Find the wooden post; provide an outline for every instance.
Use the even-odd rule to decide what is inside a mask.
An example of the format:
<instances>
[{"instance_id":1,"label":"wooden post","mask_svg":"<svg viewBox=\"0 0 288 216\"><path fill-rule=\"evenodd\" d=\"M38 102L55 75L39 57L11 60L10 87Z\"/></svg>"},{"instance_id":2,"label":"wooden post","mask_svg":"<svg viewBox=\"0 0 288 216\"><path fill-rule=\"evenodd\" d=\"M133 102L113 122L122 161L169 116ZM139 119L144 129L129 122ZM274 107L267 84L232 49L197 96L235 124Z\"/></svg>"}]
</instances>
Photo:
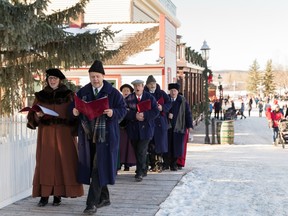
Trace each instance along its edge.
<instances>
[{"instance_id":1,"label":"wooden post","mask_svg":"<svg viewBox=\"0 0 288 216\"><path fill-rule=\"evenodd\" d=\"M215 144L215 120L213 117L211 123L212 138L212 143L210 144Z\"/></svg>"}]
</instances>

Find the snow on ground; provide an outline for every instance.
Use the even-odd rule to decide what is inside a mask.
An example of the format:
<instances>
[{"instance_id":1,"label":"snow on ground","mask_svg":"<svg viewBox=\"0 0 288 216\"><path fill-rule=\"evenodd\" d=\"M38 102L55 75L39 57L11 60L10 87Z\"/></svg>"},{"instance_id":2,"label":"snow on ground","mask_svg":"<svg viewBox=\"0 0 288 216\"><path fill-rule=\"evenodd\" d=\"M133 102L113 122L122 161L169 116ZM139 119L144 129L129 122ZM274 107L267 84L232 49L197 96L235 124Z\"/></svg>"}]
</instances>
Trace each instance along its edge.
<instances>
[{"instance_id":1,"label":"snow on ground","mask_svg":"<svg viewBox=\"0 0 288 216\"><path fill-rule=\"evenodd\" d=\"M173 190L168 198L160 205L160 209L156 216L231 216L281 216L288 215L288 151L288 146L284 149L280 146L276 147L272 145L272 131L268 127L265 117L259 118L256 108L248 119L239 119L234 122L235 139L235 145L200 145L196 143L203 143L204 137L204 125L197 127L194 132L194 141L189 146L187 154L187 162L185 168L188 172Z\"/></svg>"}]
</instances>

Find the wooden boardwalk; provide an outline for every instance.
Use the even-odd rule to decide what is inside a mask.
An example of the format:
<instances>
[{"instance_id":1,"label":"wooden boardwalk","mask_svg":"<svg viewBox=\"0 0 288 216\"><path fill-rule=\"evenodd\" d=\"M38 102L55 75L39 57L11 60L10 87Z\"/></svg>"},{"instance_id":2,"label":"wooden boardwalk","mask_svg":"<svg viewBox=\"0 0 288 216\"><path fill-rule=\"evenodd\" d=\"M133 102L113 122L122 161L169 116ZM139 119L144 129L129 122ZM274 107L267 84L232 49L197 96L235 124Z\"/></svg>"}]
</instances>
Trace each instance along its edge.
<instances>
[{"instance_id":1,"label":"wooden boardwalk","mask_svg":"<svg viewBox=\"0 0 288 216\"><path fill-rule=\"evenodd\" d=\"M159 206L169 195L172 190L177 184L184 174L189 171L188 169L178 170L177 172L167 171L166 170L161 173L157 173L149 172L142 182L135 182L134 178L135 172L135 168L130 171L119 171L118 174L115 185L109 186L111 205L109 206L98 209L95 215L100 216L152 216L156 214L159 208ZM28 215L35 216L46 216L51 215L55 216L82 215L84 210L88 187L85 185L85 196L78 198L63 198L60 206L53 206L52 203L53 198L51 196L47 206L43 207L38 207L37 204L40 198L35 198L29 197L14 203L1 209L0 210L0 216L24 216Z\"/></svg>"},{"instance_id":2,"label":"wooden boardwalk","mask_svg":"<svg viewBox=\"0 0 288 216\"><path fill-rule=\"evenodd\" d=\"M180 170L172 172L171 170L160 172L162 173L149 172L142 182L135 182L134 178L135 172L135 166L129 171L119 171L118 174L115 185L108 186L110 194L111 205L109 206L98 209L96 215L99 216L153 216L158 212L160 204L165 201L173 189L187 172L191 171L192 167L188 165L190 160L192 160L192 153L188 149L197 143L203 143L204 139L204 125L201 121L200 124L195 127L193 134L200 134L200 136L194 136L194 141L188 145L186 160L187 166ZM47 206L43 207L38 207L39 198L35 198L29 197L19 201L0 209L0 216L51 216L86 215L82 213L86 206L86 201L88 186L85 186L85 192L83 197L71 199L72 198L63 198L60 206L53 206L52 203L53 198L51 196Z\"/></svg>"}]
</instances>

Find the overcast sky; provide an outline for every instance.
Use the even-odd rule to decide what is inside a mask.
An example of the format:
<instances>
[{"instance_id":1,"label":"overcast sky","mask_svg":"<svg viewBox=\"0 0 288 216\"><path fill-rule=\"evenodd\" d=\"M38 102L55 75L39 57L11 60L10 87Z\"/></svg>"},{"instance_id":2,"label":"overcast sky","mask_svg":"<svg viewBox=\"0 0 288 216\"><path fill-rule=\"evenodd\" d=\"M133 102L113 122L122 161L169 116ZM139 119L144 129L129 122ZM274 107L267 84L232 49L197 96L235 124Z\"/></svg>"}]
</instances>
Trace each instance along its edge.
<instances>
[{"instance_id":1,"label":"overcast sky","mask_svg":"<svg viewBox=\"0 0 288 216\"><path fill-rule=\"evenodd\" d=\"M186 42L187 45L199 52L204 40L206 40L210 48L210 58L207 65L213 70L231 69L242 70L248 70L255 59L259 62L260 69L264 69L268 60L272 58L272 63L276 66L281 66L288 70L288 0L252 0L248 1L238 0L171 0L177 6L177 17L181 23L181 27L177 30L177 34L182 35L182 42Z\"/></svg>"}]
</instances>

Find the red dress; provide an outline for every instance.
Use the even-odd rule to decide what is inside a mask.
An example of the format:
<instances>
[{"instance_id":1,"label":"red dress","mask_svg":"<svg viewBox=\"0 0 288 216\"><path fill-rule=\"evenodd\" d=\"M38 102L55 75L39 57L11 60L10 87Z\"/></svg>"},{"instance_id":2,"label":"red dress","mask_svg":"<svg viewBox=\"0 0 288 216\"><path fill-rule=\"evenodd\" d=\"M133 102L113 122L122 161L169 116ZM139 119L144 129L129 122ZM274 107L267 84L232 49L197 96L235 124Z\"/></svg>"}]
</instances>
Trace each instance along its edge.
<instances>
[{"instance_id":1,"label":"red dress","mask_svg":"<svg viewBox=\"0 0 288 216\"><path fill-rule=\"evenodd\" d=\"M177 165L183 167L185 166L186 156L187 148L187 144L189 135L189 131L187 128L185 133L184 140L184 150L182 156L177 159Z\"/></svg>"}]
</instances>

